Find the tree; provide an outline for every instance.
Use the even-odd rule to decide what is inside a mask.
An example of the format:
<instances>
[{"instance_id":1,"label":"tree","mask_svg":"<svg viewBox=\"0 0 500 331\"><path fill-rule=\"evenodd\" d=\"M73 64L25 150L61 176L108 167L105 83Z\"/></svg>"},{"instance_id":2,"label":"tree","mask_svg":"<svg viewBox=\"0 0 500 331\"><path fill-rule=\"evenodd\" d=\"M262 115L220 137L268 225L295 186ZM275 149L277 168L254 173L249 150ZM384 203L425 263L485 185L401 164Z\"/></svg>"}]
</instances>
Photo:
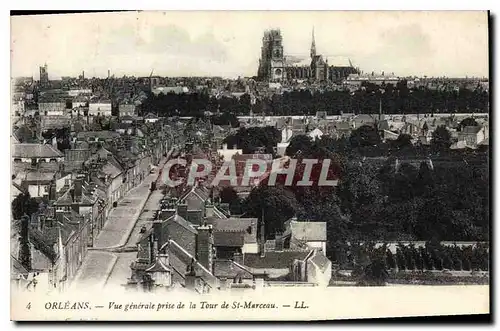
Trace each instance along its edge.
<instances>
[{"instance_id":1,"label":"tree","mask_svg":"<svg viewBox=\"0 0 500 331\"><path fill-rule=\"evenodd\" d=\"M264 216L266 237L271 237L278 231L282 231L285 220L286 221L298 214L302 208L291 191L284 187L278 186L271 187L269 186L260 186L253 189L247 199L247 211L249 215L259 218L259 232L260 230L260 223L262 220L262 216Z\"/></svg>"},{"instance_id":2,"label":"tree","mask_svg":"<svg viewBox=\"0 0 500 331\"><path fill-rule=\"evenodd\" d=\"M415 261L415 265L417 270L423 271L424 269L424 261L421 255L417 253L414 257Z\"/></svg>"},{"instance_id":3,"label":"tree","mask_svg":"<svg viewBox=\"0 0 500 331\"><path fill-rule=\"evenodd\" d=\"M386 256L387 262L387 264L388 268L393 269L395 269L397 266L396 262L392 253L388 248L387 251Z\"/></svg>"},{"instance_id":4,"label":"tree","mask_svg":"<svg viewBox=\"0 0 500 331\"><path fill-rule=\"evenodd\" d=\"M303 154L304 154L308 155L310 152L313 145L313 141L312 140L309 136L305 135L297 135L292 137L290 141L289 145L286 150L286 155L292 157L299 151Z\"/></svg>"},{"instance_id":5,"label":"tree","mask_svg":"<svg viewBox=\"0 0 500 331\"><path fill-rule=\"evenodd\" d=\"M399 270L406 270L406 261L403 253L399 247L398 247L396 251L396 258L397 266Z\"/></svg>"},{"instance_id":6,"label":"tree","mask_svg":"<svg viewBox=\"0 0 500 331\"><path fill-rule=\"evenodd\" d=\"M448 252L445 251L444 253L443 260L443 268L445 269L452 270L453 268L453 262Z\"/></svg>"},{"instance_id":7,"label":"tree","mask_svg":"<svg viewBox=\"0 0 500 331\"><path fill-rule=\"evenodd\" d=\"M385 285L389 275L387 271L386 266L383 259L377 256L368 266L366 266L364 270L364 274L362 278L363 283L370 286L380 286Z\"/></svg>"},{"instance_id":8,"label":"tree","mask_svg":"<svg viewBox=\"0 0 500 331\"><path fill-rule=\"evenodd\" d=\"M469 126L478 126L478 124L476 121L473 117L469 117L464 119L459 123L458 127L458 131L461 131L464 127Z\"/></svg>"},{"instance_id":9,"label":"tree","mask_svg":"<svg viewBox=\"0 0 500 331\"><path fill-rule=\"evenodd\" d=\"M215 116L211 119L213 124L216 125L231 125L231 127L235 128L239 127L239 122L237 117L232 113L225 112L217 116Z\"/></svg>"},{"instance_id":10,"label":"tree","mask_svg":"<svg viewBox=\"0 0 500 331\"><path fill-rule=\"evenodd\" d=\"M264 147L267 153L272 153L274 148L281 139L281 134L276 128L270 126L266 127L260 127L240 128L236 133L225 138L224 141L228 146L236 146L244 151L242 152L246 154L254 153L259 147Z\"/></svg>"},{"instance_id":11,"label":"tree","mask_svg":"<svg viewBox=\"0 0 500 331\"><path fill-rule=\"evenodd\" d=\"M400 134L397 139L392 142L392 146L399 149L413 146L412 141L412 136L408 134Z\"/></svg>"},{"instance_id":12,"label":"tree","mask_svg":"<svg viewBox=\"0 0 500 331\"><path fill-rule=\"evenodd\" d=\"M12 210L12 215L15 220L19 220L25 214L30 217L34 213L38 210L39 204L35 198L31 198L29 192L25 192L27 193L22 193L17 196L12 202L11 206Z\"/></svg>"},{"instance_id":13,"label":"tree","mask_svg":"<svg viewBox=\"0 0 500 331\"><path fill-rule=\"evenodd\" d=\"M229 203L229 204L238 199L238 197L237 193L234 188L229 186L230 187L225 187L221 190L220 194L221 202L224 203Z\"/></svg>"},{"instance_id":14,"label":"tree","mask_svg":"<svg viewBox=\"0 0 500 331\"><path fill-rule=\"evenodd\" d=\"M373 146L378 144L381 142L381 138L377 129L375 126L367 125L363 125L357 129L353 130L351 134L350 141L352 145L356 147Z\"/></svg>"},{"instance_id":15,"label":"tree","mask_svg":"<svg viewBox=\"0 0 500 331\"><path fill-rule=\"evenodd\" d=\"M436 130L432 133L432 137L431 146L436 149L439 150L444 150L448 149L451 145L451 135L450 133L444 125L443 125L436 127Z\"/></svg>"},{"instance_id":16,"label":"tree","mask_svg":"<svg viewBox=\"0 0 500 331\"><path fill-rule=\"evenodd\" d=\"M27 216L22 216L21 220L20 239L19 237L20 245L20 254L19 256L20 262L29 272L31 269L31 252L29 238L29 226L30 218Z\"/></svg>"}]
</instances>

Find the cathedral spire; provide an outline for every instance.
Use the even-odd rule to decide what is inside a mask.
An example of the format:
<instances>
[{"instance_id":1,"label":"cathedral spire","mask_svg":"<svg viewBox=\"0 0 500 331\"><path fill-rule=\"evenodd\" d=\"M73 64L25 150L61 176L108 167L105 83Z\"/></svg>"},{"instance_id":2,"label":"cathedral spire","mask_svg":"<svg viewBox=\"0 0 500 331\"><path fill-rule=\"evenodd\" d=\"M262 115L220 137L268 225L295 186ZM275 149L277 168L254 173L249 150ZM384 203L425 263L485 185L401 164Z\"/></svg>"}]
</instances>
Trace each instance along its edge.
<instances>
[{"instance_id":1,"label":"cathedral spire","mask_svg":"<svg viewBox=\"0 0 500 331\"><path fill-rule=\"evenodd\" d=\"M314 27L313 25L312 32L312 40L310 54L311 58L314 58L316 55L316 51L315 38L314 31Z\"/></svg>"}]
</instances>

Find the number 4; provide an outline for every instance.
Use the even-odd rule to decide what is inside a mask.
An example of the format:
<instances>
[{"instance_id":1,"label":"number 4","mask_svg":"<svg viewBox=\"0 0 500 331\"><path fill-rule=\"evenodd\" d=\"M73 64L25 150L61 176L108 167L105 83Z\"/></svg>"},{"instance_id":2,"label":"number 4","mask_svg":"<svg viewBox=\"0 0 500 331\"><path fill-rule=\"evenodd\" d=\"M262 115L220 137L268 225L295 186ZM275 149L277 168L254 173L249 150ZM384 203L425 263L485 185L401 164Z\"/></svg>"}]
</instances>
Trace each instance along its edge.
<instances>
[{"instance_id":1,"label":"number 4","mask_svg":"<svg viewBox=\"0 0 500 331\"><path fill-rule=\"evenodd\" d=\"M30 301L26 307L28 310L31 309L31 303Z\"/></svg>"}]
</instances>

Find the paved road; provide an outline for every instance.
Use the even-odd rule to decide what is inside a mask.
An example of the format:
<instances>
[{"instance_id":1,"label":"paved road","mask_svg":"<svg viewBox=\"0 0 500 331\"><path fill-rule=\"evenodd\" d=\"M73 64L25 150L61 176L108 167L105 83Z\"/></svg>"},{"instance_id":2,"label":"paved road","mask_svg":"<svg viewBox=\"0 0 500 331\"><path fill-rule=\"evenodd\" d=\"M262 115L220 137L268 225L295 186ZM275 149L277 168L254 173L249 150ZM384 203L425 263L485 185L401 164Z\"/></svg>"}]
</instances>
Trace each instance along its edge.
<instances>
[{"instance_id":1,"label":"paved road","mask_svg":"<svg viewBox=\"0 0 500 331\"><path fill-rule=\"evenodd\" d=\"M117 287L122 285L126 283L128 278L131 276L131 272L130 265L132 261L136 259L137 253L135 252L127 252L125 253L114 253L117 257L117 261L113 266L112 270L108 277L106 282L104 285L107 287Z\"/></svg>"},{"instance_id":2,"label":"paved road","mask_svg":"<svg viewBox=\"0 0 500 331\"><path fill-rule=\"evenodd\" d=\"M157 174L150 174L144 181L143 183L133 189L119 202L117 207L112 210L108 216L107 222L96 239L94 245L96 249L121 246L125 244L127 240L131 230L140 214L145 204L150 193L150 184L157 179Z\"/></svg>"},{"instance_id":3,"label":"paved road","mask_svg":"<svg viewBox=\"0 0 500 331\"><path fill-rule=\"evenodd\" d=\"M90 287L101 287L105 284L107 277L117 260L117 256L113 253L102 251L89 251L73 282L72 281L71 287L78 289L86 289Z\"/></svg>"},{"instance_id":4,"label":"paved road","mask_svg":"<svg viewBox=\"0 0 500 331\"><path fill-rule=\"evenodd\" d=\"M158 181L157 188L160 181L157 170L155 173L147 176L143 183L128 192L126 195L110 213L107 222L95 241L93 249L89 251L73 282L72 286L79 288L81 287L96 286L101 287L107 284L126 283L127 278L130 277L130 264L135 258L136 252L123 253L111 252L112 249L131 245L134 246L138 238L140 229L144 223L152 219L154 210L158 209L160 201L163 197L160 190L155 190L150 194L150 186L152 181ZM160 164L162 169L166 161L164 159Z\"/></svg>"}]
</instances>

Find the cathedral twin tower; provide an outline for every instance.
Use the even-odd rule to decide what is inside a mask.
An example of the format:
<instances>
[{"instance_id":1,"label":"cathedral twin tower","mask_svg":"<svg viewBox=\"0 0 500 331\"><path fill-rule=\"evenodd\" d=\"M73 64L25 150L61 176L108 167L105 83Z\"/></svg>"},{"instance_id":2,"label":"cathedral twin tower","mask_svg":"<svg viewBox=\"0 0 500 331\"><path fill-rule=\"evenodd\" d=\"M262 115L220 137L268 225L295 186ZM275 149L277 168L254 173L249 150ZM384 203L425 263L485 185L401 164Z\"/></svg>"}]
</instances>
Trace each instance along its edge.
<instances>
[{"instance_id":1,"label":"cathedral twin tower","mask_svg":"<svg viewBox=\"0 0 500 331\"><path fill-rule=\"evenodd\" d=\"M313 27L312 36L312 40L310 52L310 63L296 65L288 62L284 54L281 33L279 29L268 30L264 32L263 43L261 50L261 58L259 62L258 76L259 80L266 81L275 82L298 79L303 80L310 80L319 82L326 81L330 81L339 82L343 80L350 74L359 73L359 70L353 67L349 60L349 65L337 66L328 65L328 59L323 59L323 56L316 54L316 48Z\"/></svg>"}]
</instances>

